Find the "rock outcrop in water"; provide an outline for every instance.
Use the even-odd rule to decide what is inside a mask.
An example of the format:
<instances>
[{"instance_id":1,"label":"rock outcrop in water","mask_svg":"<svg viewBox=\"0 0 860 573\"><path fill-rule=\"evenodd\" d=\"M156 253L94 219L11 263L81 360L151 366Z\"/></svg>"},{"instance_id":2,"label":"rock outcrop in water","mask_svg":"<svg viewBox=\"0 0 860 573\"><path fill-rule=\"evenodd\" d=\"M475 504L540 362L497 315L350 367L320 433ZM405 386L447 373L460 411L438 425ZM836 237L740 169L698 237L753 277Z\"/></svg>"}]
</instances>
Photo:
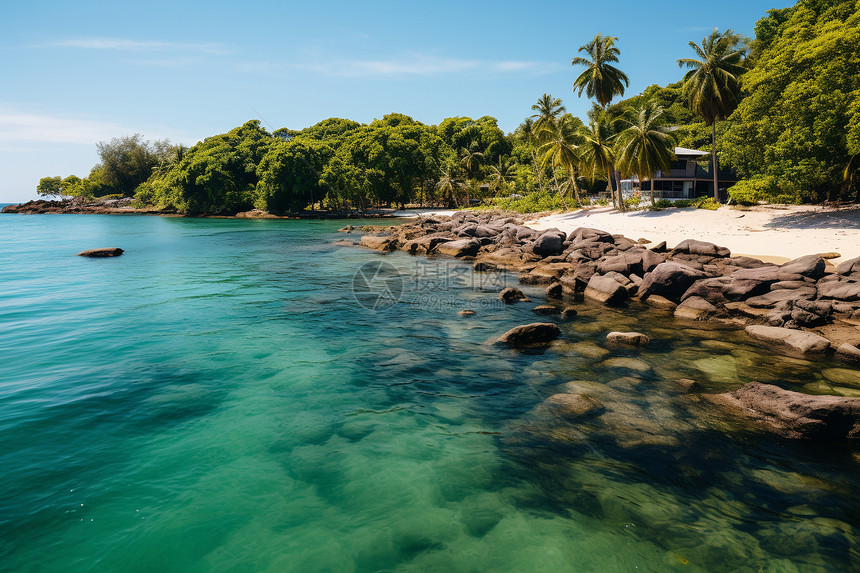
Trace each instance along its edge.
<instances>
[{"instance_id":1,"label":"rock outcrop in water","mask_svg":"<svg viewBox=\"0 0 860 573\"><path fill-rule=\"evenodd\" d=\"M734 391L721 394L704 395L707 399L757 423L784 437L827 440L860 440L860 399L835 396L821 396L805 394L784 389L774 385L751 382Z\"/></svg>"},{"instance_id":2,"label":"rock outcrop in water","mask_svg":"<svg viewBox=\"0 0 860 573\"><path fill-rule=\"evenodd\" d=\"M120 248L100 248L98 249L91 249L78 253L78 256L93 258L115 257L123 254L124 250Z\"/></svg>"},{"instance_id":3,"label":"rock outcrop in water","mask_svg":"<svg viewBox=\"0 0 860 573\"><path fill-rule=\"evenodd\" d=\"M403 250L412 254L445 255L475 261L475 271L506 270L518 273L521 284L546 285L547 296L558 299L584 297L609 305L626 305L631 300L672 311L679 320L723 320L742 326L758 325L747 333L758 339L776 341L786 353L819 355L847 344L838 356L849 358L860 343L860 258L849 260L834 268L818 255L808 255L778 266L748 257L733 257L727 248L694 239L686 240L669 250L664 243L646 249L647 239L635 240L584 226L566 234L556 229L538 231L525 226L521 218L510 214L461 212L449 216L434 216L409 224L380 229L362 238L362 246L382 251Z\"/></svg>"}]
</instances>

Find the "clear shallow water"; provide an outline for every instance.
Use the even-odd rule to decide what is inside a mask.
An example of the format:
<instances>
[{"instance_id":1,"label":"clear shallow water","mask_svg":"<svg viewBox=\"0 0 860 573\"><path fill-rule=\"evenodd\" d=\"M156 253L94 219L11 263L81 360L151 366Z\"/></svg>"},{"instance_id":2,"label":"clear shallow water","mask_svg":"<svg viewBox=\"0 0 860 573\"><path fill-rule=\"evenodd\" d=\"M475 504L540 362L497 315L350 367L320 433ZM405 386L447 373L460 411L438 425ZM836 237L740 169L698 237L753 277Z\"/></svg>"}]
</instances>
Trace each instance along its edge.
<instances>
[{"instance_id":1,"label":"clear shallow water","mask_svg":"<svg viewBox=\"0 0 860 573\"><path fill-rule=\"evenodd\" d=\"M512 326L536 320L529 304L497 307L498 277L476 279L465 264L331 246L339 222L199 220L139 217L2 215L0 227L0 571L843 571L860 569L858 459L843 448L810 448L752 432L678 390L676 378L694 378L710 391L722 391L754 378L812 392L860 393L857 371L838 363L813 364L772 355L733 332L678 322L645 309L607 310L582 303L579 318L563 326L564 340L542 353L520 353L486 343ZM371 312L355 302L352 275L363 264L385 260L406 277L401 303ZM562 391L588 392L607 404L607 413L587 423L563 424L539 405L546 397ZM656 340L643 352L603 349L602 340L608 330L635 328ZM73 255L85 248L121 246L127 253L118 259L84 259ZM479 311L471 320L456 316L461 307Z\"/></svg>"}]
</instances>

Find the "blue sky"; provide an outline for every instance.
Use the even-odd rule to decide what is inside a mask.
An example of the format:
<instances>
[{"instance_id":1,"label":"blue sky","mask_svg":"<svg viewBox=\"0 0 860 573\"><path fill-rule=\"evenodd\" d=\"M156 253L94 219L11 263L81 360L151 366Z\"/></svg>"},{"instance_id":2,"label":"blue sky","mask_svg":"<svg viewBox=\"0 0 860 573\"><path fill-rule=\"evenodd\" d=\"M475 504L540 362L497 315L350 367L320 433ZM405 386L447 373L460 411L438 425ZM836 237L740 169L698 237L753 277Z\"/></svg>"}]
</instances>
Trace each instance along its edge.
<instances>
[{"instance_id":1,"label":"blue sky","mask_svg":"<svg viewBox=\"0 0 860 573\"><path fill-rule=\"evenodd\" d=\"M569 64L577 49L599 33L619 36L620 66L630 78L629 96L654 83L666 84L682 77L675 60L690 55L688 40L698 41L715 27L752 35L754 24L769 9L790 5L769 0L725 0L721 3L608 0L601 2L434 1L430 2L253 1L126 2L29 0L0 7L0 203L32 199L40 176L86 175L97 160L96 142L141 132L147 139L169 139L189 145L258 117L271 130L283 127L299 129L333 116L368 122L393 111L433 125L450 116L495 116L506 133L515 129L544 91L562 98L569 111L583 117L591 102L574 94L571 85L577 71Z\"/></svg>"}]
</instances>

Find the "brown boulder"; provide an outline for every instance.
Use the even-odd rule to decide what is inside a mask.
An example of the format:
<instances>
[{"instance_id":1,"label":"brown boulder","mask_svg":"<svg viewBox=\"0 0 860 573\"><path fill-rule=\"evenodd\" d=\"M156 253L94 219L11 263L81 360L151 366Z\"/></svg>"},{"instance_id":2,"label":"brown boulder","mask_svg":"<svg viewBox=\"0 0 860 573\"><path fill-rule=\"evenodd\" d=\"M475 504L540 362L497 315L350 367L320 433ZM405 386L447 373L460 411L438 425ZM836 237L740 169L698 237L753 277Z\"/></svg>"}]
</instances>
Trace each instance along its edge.
<instances>
[{"instance_id":1,"label":"brown boulder","mask_svg":"<svg viewBox=\"0 0 860 573\"><path fill-rule=\"evenodd\" d=\"M588 282L583 295L604 304L612 305L620 303L624 301L628 298L628 292L620 283L609 277L594 274Z\"/></svg>"},{"instance_id":2,"label":"brown boulder","mask_svg":"<svg viewBox=\"0 0 860 573\"><path fill-rule=\"evenodd\" d=\"M784 349L791 353L805 355L825 353L830 347L830 342L825 338L812 332L778 327L758 325L746 326L745 331L750 337Z\"/></svg>"},{"instance_id":3,"label":"brown boulder","mask_svg":"<svg viewBox=\"0 0 860 573\"><path fill-rule=\"evenodd\" d=\"M521 290L513 287L505 287L499 294L499 299L508 304L521 301L525 302L530 300Z\"/></svg>"},{"instance_id":4,"label":"brown boulder","mask_svg":"<svg viewBox=\"0 0 860 573\"><path fill-rule=\"evenodd\" d=\"M673 255L679 253L685 253L695 255L703 255L713 257L729 257L731 253L728 248L719 246L715 244L691 239L687 239L678 244L671 252Z\"/></svg>"},{"instance_id":5,"label":"brown boulder","mask_svg":"<svg viewBox=\"0 0 860 573\"><path fill-rule=\"evenodd\" d=\"M621 332L615 331L607 334L606 341L609 344L613 344L638 347L648 345L651 340L647 335L637 332Z\"/></svg>"},{"instance_id":6,"label":"brown boulder","mask_svg":"<svg viewBox=\"0 0 860 573\"><path fill-rule=\"evenodd\" d=\"M670 261L659 264L650 273L646 274L638 290L638 296L644 300L649 296L654 294L662 296L670 300L678 301L687 289L696 281L708 277L705 273L682 264Z\"/></svg>"}]
</instances>

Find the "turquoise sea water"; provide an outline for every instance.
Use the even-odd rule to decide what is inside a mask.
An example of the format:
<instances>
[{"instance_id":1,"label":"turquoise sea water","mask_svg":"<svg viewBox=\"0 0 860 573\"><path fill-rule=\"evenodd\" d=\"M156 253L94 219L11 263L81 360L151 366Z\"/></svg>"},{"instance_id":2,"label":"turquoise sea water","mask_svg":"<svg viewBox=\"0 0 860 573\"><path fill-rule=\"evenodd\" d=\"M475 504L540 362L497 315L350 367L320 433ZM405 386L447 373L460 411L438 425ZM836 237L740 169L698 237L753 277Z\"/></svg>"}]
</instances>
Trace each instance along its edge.
<instances>
[{"instance_id":1,"label":"turquoise sea water","mask_svg":"<svg viewBox=\"0 0 860 573\"><path fill-rule=\"evenodd\" d=\"M343 222L207 220L146 217L1 215L0 231L0 571L441 571L860 571L860 463L844 446L809 447L754 432L678 389L676 378L695 378L707 391L722 391L756 378L809 392L860 393L859 373L837 362L811 363L770 354L731 330L686 323L640 308L609 310L582 303L577 319L562 326L564 339L543 352L521 353L487 343L512 326L536 320L529 304L498 306L499 285L516 277L474 275L468 264L333 246ZM539 405L552 394L583 391L606 403L607 413L589 422L566 423ZM404 278L398 304L374 297L376 286L352 280L362 265L384 261ZM656 342L641 352L603 348L606 331L634 328L650 334ZM73 256L83 249L110 246L127 250L119 259L89 259ZM478 311L471 319L456 315L463 307Z\"/></svg>"}]
</instances>

